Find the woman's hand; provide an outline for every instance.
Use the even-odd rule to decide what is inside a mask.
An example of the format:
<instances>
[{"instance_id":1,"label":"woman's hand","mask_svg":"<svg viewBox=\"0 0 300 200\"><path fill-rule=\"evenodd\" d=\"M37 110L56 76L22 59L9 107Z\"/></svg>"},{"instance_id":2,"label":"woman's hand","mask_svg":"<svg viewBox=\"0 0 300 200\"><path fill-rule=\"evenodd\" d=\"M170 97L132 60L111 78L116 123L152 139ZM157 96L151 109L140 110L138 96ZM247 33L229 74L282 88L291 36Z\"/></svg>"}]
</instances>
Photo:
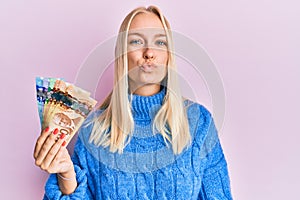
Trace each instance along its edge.
<instances>
[{"instance_id":1,"label":"woman's hand","mask_svg":"<svg viewBox=\"0 0 300 200\"><path fill-rule=\"evenodd\" d=\"M43 170L49 173L59 173L58 180L61 191L65 194L69 194L73 192L77 187L76 176L73 163L66 147L65 135L62 133L58 139L58 129L54 129L53 131L49 131L49 128L46 128L37 140L34 152L35 164Z\"/></svg>"},{"instance_id":2,"label":"woman's hand","mask_svg":"<svg viewBox=\"0 0 300 200\"><path fill-rule=\"evenodd\" d=\"M64 139L65 135L61 134L60 138L57 138L58 129L54 129L51 133L48 128L46 128L37 140L34 153L35 163L38 166L43 170L49 173L64 173L68 172L74 168L73 163L71 159L67 149L66 150L65 145L66 143Z\"/></svg>"}]
</instances>

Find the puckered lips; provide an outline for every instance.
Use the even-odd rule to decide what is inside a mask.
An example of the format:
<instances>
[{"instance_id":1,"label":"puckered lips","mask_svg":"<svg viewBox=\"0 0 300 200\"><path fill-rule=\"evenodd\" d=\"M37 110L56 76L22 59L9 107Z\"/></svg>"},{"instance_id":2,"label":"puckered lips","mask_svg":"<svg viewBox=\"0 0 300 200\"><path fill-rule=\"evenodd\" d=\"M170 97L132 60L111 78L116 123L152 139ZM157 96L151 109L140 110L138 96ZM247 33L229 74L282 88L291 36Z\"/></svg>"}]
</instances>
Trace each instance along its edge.
<instances>
[{"instance_id":1,"label":"puckered lips","mask_svg":"<svg viewBox=\"0 0 300 200\"><path fill-rule=\"evenodd\" d=\"M157 66L152 63L145 63L141 65L140 68L141 70L147 73L150 73L154 71L154 70Z\"/></svg>"}]
</instances>

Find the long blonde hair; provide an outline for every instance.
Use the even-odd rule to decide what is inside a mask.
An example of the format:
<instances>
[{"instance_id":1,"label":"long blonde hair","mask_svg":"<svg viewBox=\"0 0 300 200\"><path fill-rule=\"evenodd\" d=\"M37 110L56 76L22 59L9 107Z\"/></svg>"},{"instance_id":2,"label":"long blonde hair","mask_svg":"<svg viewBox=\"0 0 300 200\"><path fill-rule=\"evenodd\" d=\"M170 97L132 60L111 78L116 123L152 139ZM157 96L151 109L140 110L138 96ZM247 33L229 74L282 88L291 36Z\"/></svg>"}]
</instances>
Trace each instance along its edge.
<instances>
[{"instance_id":1,"label":"long blonde hair","mask_svg":"<svg viewBox=\"0 0 300 200\"><path fill-rule=\"evenodd\" d=\"M99 146L110 147L110 151L122 153L124 148L129 142L134 129L134 122L131 110L131 106L128 93L128 71L127 48L127 40L129 28L132 21L135 16L141 13L154 13L160 20L166 33L167 38L168 50L167 75L166 79L167 83L167 88L165 97L162 106L154 118L153 129L156 128L162 135L165 141L168 140L172 145L173 154L178 154L182 152L185 147L191 142L191 138L187 116L180 90L177 78L177 71L175 63L173 41L169 23L158 8L154 6L150 6L147 8L143 7L139 7L130 12L125 18L120 27L115 50L114 81L114 87L111 93L106 98L99 108L102 112L99 117L94 120L94 124L92 132L90 136L90 142L94 142L95 145Z\"/></svg>"}]
</instances>

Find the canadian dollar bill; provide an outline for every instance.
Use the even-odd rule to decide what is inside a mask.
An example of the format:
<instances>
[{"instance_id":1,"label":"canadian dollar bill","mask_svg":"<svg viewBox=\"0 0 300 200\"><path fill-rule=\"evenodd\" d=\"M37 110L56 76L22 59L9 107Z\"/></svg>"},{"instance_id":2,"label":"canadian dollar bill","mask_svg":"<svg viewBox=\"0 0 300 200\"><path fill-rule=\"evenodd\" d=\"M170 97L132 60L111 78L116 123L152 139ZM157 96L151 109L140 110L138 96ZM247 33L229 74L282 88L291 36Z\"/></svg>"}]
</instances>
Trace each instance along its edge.
<instances>
[{"instance_id":1,"label":"canadian dollar bill","mask_svg":"<svg viewBox=\"0 0 300 200\"><path fill-rule=\"evenodd\" d=\"M72 84L66 82L60 79L46 78L36 77L37 98L39 114L41 125L44 130L47 126L51 132L58 128L57 138L62 136L66 138L68 144L72 138L76 133L88 115L93 109L97 103L97 101L90 97L90 93Z\"/></svg>"}]
</instances>

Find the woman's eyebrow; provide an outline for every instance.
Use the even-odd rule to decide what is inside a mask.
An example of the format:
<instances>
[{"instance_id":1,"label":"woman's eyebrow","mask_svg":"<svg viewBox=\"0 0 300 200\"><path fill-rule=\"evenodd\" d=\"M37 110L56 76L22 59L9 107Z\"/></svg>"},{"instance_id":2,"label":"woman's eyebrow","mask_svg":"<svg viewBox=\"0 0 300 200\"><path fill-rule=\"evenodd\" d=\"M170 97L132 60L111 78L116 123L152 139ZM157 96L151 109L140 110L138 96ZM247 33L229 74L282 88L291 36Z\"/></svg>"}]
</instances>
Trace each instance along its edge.
<instances>
[{"instance_id":1,"label":"woman's eyebrow","mask_svg":"<svg viewBox=\"0 0 300 200\"><path fill-rule=\"evenodd\" d=\"M141 37L144 37L144 35L140 33L134 32L136 33L129 33L128 36L135 35L137 35Z\"/></svg>"},{"instance_id":2,"label":"woman's eyebrow","mask_svg":"<svg viewBox=\"0 0 300 200\"><path fill-rule=\"evenodd\" d=\"M129 33L128 36L137 35L141 37L145 37L145 35L141 33L135 32L131 33ZM155 34L154 37L154 38L161 37L166 37L166 34L160 33L159 34Z\"/></svg>"},{"instance_id":3,"label":"woman's eyebrow","mask_svg":"<svg viewBox=\"0 0 300 200\"><path fill-rule=\"evenodd\" d=\"M166 37L166 34L157 34L153 37Z\"/></svg>"}]
</instances>

